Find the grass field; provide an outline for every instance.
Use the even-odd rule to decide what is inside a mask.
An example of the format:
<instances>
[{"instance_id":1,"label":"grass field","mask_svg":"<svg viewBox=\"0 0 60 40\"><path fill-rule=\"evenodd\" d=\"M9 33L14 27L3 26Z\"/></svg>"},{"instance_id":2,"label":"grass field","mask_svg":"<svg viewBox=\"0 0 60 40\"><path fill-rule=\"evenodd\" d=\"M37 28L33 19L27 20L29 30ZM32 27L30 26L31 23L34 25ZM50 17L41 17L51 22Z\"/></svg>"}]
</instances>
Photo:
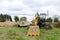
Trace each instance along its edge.
<instances>
[{"instance_id":1,"label":"grass field","mask_svg":"<svg viewBox=\"0 0 60 40\"><path fill-rule=\"evenodd\" d=\"M60 29L54 28L50 30L40 29L40 35L38 36L27 36L28 29L27 28L23 28L22 26L22 28L14 27L0 27L0 40L60 40Z\"/></svg>"}]
</instances>

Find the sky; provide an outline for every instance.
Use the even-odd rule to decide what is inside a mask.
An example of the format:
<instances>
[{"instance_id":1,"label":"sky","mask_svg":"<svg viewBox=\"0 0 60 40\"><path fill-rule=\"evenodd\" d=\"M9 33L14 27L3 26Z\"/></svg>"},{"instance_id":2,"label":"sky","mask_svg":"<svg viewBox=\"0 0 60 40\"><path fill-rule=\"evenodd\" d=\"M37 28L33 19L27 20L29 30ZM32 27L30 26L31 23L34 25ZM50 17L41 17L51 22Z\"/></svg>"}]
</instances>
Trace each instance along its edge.
<instances>
[{"instance_id":1,"label":"sky","mask_svg":"<svg viewBox=\"0 0 60 40\"><path fill-rule=\"evenodd\" d=\"M8 14L12 16L13 19L15 15L16 16L23 17L23 16L27 17L27 18L30 22L34 17L34 16L38 11L39 15L41 13L47 13L48 10L49 16L50 17L54 17L52 16L56 15L60 16L60 0L0 0L0 14L3 13L4 14Z\"/></svg>"}]
</instances>

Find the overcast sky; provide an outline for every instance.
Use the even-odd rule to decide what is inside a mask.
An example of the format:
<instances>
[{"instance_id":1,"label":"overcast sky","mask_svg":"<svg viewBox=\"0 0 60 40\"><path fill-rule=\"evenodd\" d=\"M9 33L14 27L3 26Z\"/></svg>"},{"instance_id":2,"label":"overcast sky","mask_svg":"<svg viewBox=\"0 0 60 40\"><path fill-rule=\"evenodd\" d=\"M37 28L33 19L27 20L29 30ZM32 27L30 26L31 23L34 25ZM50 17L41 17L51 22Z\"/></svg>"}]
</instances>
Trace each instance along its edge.
<instances>
[{"instance_id":1,"label":"overcast sky","mask_svg":"<svg viewBox=\"0 0 60 40\"><path fill-rule=\"evenodd\" d=\"M36 14L36 12L41 13L47 13L47 9L49 12L49 16L58 15L60 16L60 0L0 0L0 13L12 15L10 16L14 17L12 16L16 15L20 17L25 16L29 19L27 20L33 20L31 19L35 16L33 15Z\"/></svg>"}]
</instances>

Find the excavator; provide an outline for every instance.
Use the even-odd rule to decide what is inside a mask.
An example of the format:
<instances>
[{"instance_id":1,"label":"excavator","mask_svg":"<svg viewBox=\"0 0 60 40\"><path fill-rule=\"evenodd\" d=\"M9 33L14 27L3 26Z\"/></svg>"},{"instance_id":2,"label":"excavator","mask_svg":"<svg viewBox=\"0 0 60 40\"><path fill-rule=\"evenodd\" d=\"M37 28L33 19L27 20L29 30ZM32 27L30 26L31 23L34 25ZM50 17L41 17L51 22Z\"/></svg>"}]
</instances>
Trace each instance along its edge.
<instances>
[{"instance_id":1,"label":"excavator","mask_svg":"<svg viewBox=\"0 0 60 40\"><path fill-rule=\"evenodd\" d=\"M23 24L19 24L18 27L27 27L32 25L32 26L36 25L40 27L38 28L50 29L52 29L51 25L47 23L46 22L46 14L44 13L40 13L39 15L38 11L35 15L35 16L32 21L32 24L27 24L23 22L21 23Z\"/></svg>"},{"instance_id":2,"label":"excavator","mask_svg":"<svg viewBox=\"0 0 60 40\"><path fill-rule=\"evenodd\" d=\"M35 16L35 18L33 18L32 23L33 24L29 26L28 36L35 36L33 35L38 36L39 36L40 32L39 28L50 29L52 29L51 25L46 23L46 15L44 14L40 14L39 16L38 12ZM41 18L41 15L45 15L43 16ZM45 16L45 17L44 18L44 16Z\"/></svg>"},{"instance_id":3,"label":"excavator","mask_svg":"<svg viewBox=\"0 0 60 40\"><path fill-rule=\"evenodd\" d=\"M46 14L45 13L41 13L39 16L38 12L35 16L35 17L32 21L32 25L35 23L38 27L39 25L39 28L51 29L52 29L51 25L50 24L46 22Z\"/></svg>"}]
</instances>

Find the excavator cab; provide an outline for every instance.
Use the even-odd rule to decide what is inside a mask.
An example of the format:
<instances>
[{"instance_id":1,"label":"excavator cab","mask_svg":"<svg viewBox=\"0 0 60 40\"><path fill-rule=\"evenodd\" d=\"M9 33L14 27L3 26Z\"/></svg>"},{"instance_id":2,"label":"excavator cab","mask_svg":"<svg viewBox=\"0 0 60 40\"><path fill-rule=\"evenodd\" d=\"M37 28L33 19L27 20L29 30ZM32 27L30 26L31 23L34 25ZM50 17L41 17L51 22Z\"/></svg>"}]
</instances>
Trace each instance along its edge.
<instances>
[{"instance_id":1,"label":"excavator cab","mask_svg":"<svg viewBox=\"0 0 60 40\"><path fill-rule=\"evenodd\" d=\"M37 24L39 27L40 28L51 29L52 28L51 25L46 23L46 14L44 13L40 13L40 17L36 17L39 18L37 20Z\"/></svg>"},{"instance_id":2,"label":"excavator cab","mask_svg":"<svg viewBox=\"0 0 60 40\"><path fill-rule=\"evenodd\" d=\"M39 18L38 19L37 24L40 28L45 26L46 24L46 14L45 13L41 13Z\"/></svg>"}]
</instances>

